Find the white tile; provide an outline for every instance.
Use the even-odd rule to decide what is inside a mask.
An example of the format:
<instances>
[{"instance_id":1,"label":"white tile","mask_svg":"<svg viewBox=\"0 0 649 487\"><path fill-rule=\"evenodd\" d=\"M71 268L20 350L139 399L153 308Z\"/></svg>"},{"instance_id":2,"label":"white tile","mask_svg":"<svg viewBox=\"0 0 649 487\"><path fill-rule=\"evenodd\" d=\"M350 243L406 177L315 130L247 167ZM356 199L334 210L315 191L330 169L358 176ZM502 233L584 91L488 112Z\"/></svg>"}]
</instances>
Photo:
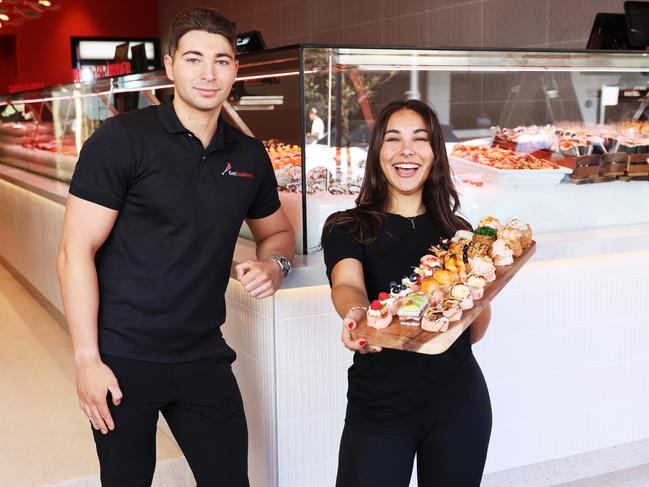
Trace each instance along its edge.
<instances>
[{"instance_id":1,"label":"white tile","mask_svg":"<svg viewBox=\"0 0 649 487\"><path fill-rule=\"evenodd\" d=\"M276 316L276 320L281 320L294 318L336 313L331 300L329 286L312 286L308 287L284 290L280 290L275 296Z\"/></svg>"},{"instance_id":2,"label":"white tile","mask_svg":"<svg viewBox=\"0 0 649 487\"><path fill-rule=\"evenodd\" d=\"M278 424L278 462L280 476L284 471L299 469L323 463L333 462L337 461L338 447L344 423L344 412L311 417L295 421L286 421Z\"/></svg>"},{"instance_id":3,"label":"white tile","mask_svg":"<svg viewBox=\"0 0 649 487\"><path fill-rule=\"evenodd\" d=\"M278 417L279 422L344 411L346 407L347 377L347 369L349 364L344 361L330 364L312 367L308 367L279 371L277 377L277 395Z\"/></svg>"},{"instance_id":4,"label":"white tile","mask_svg":"<svg viewBox=\"0 0 649 487\"><path fill-rule=\"evenodd\" d=\"M249 445L249 473L251 485L266 485L272 487L276 485L277 471L276 430L276 424L274 420L265 415L260 411L246 404L246 415L248 427Z\"/></svg>"},{"instance_id":5,"label":"white tile","mask_svg":"<svg viewBox=\"0 0 649 487\"><path fill-rule=\"evenodd\" d=\"M341 344L342 321L336 314L326 314L279 320L276 321L277 367L279 371L294 368L320 365L337 362L351 361L352 353Z\"/></svg>"},{"instance_id":6,"label":"white tile","mask_svg":"<svg viewBox=\"0 0 649 487\"><path fill-rule=\"evenodd\" d=\"M337 468L337 461L335 462L328 462L304 468L285 471L280 473L279 479L280 481L280 487L331 487L335 484Z\"/></svg>"}]
</instances>

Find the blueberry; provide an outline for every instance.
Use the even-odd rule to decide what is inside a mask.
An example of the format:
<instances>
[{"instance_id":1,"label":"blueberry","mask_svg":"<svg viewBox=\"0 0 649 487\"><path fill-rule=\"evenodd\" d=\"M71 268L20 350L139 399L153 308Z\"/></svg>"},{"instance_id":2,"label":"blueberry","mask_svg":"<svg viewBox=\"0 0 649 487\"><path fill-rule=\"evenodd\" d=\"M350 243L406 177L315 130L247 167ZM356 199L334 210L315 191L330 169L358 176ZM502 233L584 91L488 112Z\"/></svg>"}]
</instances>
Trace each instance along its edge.
<instances>
[{"instance_id":1,"label":"blueberry","mask_svg":"<svg viewBox=\"0 0 649 487\"><path fill-rule=\"evenodd\" d=\"M400 291L399 286L394 286L390 288L390 292L393 294L398 294Z\"/></svg>"},{"instance_id":2,"label":"blueberry","mask_svg":"<svg viewBox=\"0 0 649 487\"><path fill-rule=\"evenodd\" d=\"M400 284L395 281L390 281L388 285L388 286L390 289L394 288L394 287L399 285Z\"/></svg>"},{"instance_id":3,"label":"blueberry","mask_svg":"<svg viewBox=\"0 0 649 487\"><path fill-rule=\"evenodd\" d=\"M409 276L409 280L414 283L415 282L417 281L418 277L419 276L415 273L413 273Z\"/></svg>"},{"instance_id":4,"label":"blueberry","mask_svg":"<svg viewBox=\"0 0 649 487\"><path fill-rule=\"evenodd\" d=\"M441 239L440 242L440 246L441 246L443 250L449 250L451 242L449 239Z\"/></svg>"},{"instance_id":5,"label":"blueberry","mask_svg":"<svg viewBox=\"0 0 649 487\"><path fill-rule=\"evenodd\" d=\"M403 284L400 284L399 287L400 290L403 291L407 289L407 286Z\"/></svg>"}]
</instances>

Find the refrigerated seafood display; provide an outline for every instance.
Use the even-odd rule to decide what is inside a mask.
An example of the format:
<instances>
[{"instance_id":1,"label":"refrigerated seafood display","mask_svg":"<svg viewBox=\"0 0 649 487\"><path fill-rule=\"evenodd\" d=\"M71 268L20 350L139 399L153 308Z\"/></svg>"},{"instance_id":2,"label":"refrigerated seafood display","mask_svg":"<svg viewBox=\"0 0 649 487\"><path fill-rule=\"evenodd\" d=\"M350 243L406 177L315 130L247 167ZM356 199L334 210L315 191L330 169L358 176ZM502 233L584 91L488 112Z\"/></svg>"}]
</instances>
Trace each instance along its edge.
<instances>
[{"instance_id":1,"label":"refrigerated seafood display","mask_svg":"<svg viewBox=\"0 0 649 487\"><path fill-rule=\"evenodd\" d=\"M594 153L601 154L618 152L631 153L649 153L649 124L644 121L626 121L619 124L585 126L564 124L541 126L521 126L510 129L499 129L494 136L494 144L506 147L511 146L520 152L532 152L538 150L558 152L570 157L577 157Z\"/></svg>"},{"instance_id":2,"label":"refrigerated seafood display","mask_svg":"<svg viewBox=\"0 0 649 487\"><path fill-rule=\"evenodd\" d=\"M647 63L640 52L532 51L487 51L344 47L301 45L240 55L239 76L222 114L239 129L262 140L272 162L282 204L294 228L298 253L316 252L324 222L331 213L352 207L363 183L369 138L380 110L392 100L417 97L433 106L443 127L452 168L465 215L502 212L501 201L514 200L527 220L538 221L540 232L592 227L634 221L645 216L633 211L649 174L649 115L648 100L619 98L618 105L605 104L603 92L613 87L647 93ZM0 97L0 162L69 182L81 145L104 120L125 110L153 105L172 95L172 86L163 70ZM311 127L308 113L315 108L326 129L318 141L306 136ZM580 201L582 214L578 220L562 209L572 201ZM573 182L600 182L601 189L589 189ZM616 207L599 208L603 200L616 201ZM240 235L251 238L244 224Z\"/></svg>"}]
</instances>

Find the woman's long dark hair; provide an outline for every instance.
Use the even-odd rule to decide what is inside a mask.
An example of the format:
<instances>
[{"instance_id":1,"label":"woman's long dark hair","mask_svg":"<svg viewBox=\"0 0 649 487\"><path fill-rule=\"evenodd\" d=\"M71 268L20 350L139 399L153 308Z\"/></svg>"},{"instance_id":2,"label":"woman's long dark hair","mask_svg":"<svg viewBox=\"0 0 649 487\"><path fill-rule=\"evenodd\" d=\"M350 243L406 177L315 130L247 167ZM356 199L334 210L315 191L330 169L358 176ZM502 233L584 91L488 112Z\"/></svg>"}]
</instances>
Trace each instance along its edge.
<instances>
[{"instance_id":1,"label":"woman's long dark hair","mask_svg":"<svg viewBox=\"0 0 649 487\"><path fill-rule=\"evenodd\" d=\"M366 163L364 179L355 208L331 215L324 224L323 235L328 234L336 224L351 224L351 232L361 244L371 244L376 240L384 225L389 202L388 185L380 164L380 152L389 119L395 112L406 109L417 113L424 119L430 138L430 142L434 155L432 169L424 184L422 198L427 211L439 225L446 236L452 236L458 229L469 229L467 222L455 214L460 207L458 195L452 180L441 127L434 111L426 104L418 100L392 101L383 110L377 120L371 138Z\"/></svg>"}]
</instances>

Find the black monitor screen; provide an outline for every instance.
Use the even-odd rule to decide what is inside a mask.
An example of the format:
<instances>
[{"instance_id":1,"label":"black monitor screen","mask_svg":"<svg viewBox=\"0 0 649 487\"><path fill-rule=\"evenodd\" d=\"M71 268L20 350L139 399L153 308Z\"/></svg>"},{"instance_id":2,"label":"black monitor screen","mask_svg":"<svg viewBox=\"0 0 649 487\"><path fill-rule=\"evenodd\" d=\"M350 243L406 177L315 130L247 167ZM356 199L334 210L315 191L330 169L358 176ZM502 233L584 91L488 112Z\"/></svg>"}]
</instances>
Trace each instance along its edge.
<instances>
[{"instance_id":1,"label":"black monitor screen","mask_svg":"<svg viewBox=\"0 0 649 487\"><path fill-rule=\"evenodd\" d=\"M624 5L628 30L628 36L630 44L635 47L643 48L649 46L649 2L626 1Z\"/></svg>"},{"instance_id":2,"label":"black monitor screen","mask_svg":"<svg viewBox=\"0 0 649 487\"><path fill-rule=\"evenodd\" d=\"M145 44L142 43L131 46L131 67L133 73L138 73L147 71L147 61L145 49Z\"/></svg>"},{"instance_id":3,"label":"black monitor screen","mask_svg":"<svg viewBox=\"0 0 649 487\"><path fill-rule=\"evenodd\" d=\"M114 61L126 61L128 56L128 46L129 46L128 42L126 42L116 46L115 49Z\"/></svg>"},{"instance_id":4,"label":"black monitor screen","mask_svg":"<svg viewBox=\"0 0 649 487\"><path fill-rule=\"evenodd\" d=\"M594 50L625 50L630 48L627 37L627 30L625 14L598 13L595 18L586 49Z\"/></svg>"},{"instance_id":5,"label":"black monitor screen","mask_svg":"<svg viewBox=\"0 0 649 487\"><path fill-rule=\"evenodd\" d=\"M252 31L237 35L237 53L239 54L249 52L257 51L266 49L266 44L259 30L255 31Z\"/></svg>"}]
</instances>

